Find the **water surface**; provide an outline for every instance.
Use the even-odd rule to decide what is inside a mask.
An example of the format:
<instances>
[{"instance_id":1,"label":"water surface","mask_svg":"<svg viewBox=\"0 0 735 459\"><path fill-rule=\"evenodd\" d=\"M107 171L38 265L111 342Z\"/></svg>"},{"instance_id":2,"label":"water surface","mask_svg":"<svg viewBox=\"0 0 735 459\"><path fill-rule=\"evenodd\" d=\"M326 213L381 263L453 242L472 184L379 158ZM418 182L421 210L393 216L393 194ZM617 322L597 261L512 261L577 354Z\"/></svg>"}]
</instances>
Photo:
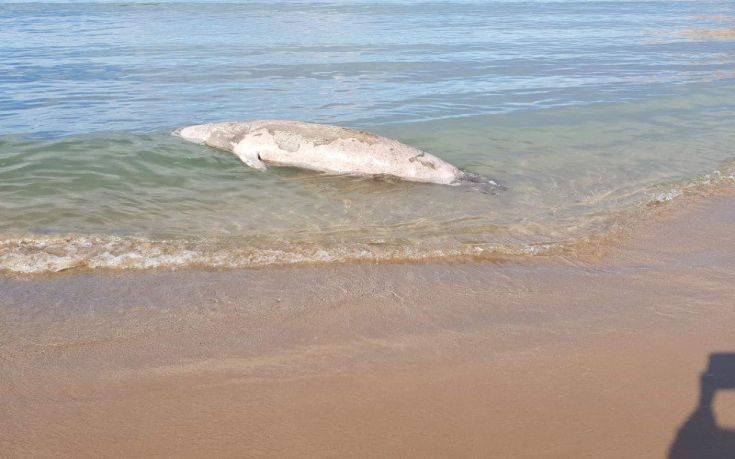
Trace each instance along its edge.
<instances>
[{"instance_id":1,"label":"water surface","mask_svg":"<svg viewBox=\"0 0 735 459\"><path fill-rule=\"evenodd\" d=\"M390 260L455 255L537 254L599 235L649 205L704 185L725 186L732 180L735 134L735 43L723 32L735 27L731 3L718 1L523 2L280 1L227 3L195 2L0 3L0 270L34 272L74 267L245 266L307 261ZM422 148L466 170L495 177L509 188L495 196L443 186L332 176L285 168L262 173L246 168L235 156L183 142L169 133L186 124L276 117L330 123L374 131Z\"/></svg>"}]
</instances>

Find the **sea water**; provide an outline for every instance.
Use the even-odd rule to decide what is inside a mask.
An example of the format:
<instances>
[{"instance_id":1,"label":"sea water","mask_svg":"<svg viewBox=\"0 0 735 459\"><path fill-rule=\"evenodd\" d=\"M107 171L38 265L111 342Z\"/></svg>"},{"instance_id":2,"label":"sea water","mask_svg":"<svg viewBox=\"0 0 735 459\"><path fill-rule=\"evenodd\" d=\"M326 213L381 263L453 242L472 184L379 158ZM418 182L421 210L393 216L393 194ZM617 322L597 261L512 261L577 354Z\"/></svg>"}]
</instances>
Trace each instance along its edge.
<instances>
[{"instance_id":1,"label":"sea water","mask_svg":"<svg viewBox=\"0 0 735 459\"><path fill-rule=\"evenodd\" d=\"M735 178L735 11L732 1L353 1L8 3L0 0L0 271L41 272L73 268L234 267L284 263L417 259L452 256L539 255L596 238L657 203L666 202L701 186L731 186ZM246 167L234 155L187 143L169 133L188 124L265 118L331 123L375 132L421 148L463 169L492 177L508 189L493 195L462 188L364 177L344 177L286 168L260 172Z\"/></svg>"}]
</instances>

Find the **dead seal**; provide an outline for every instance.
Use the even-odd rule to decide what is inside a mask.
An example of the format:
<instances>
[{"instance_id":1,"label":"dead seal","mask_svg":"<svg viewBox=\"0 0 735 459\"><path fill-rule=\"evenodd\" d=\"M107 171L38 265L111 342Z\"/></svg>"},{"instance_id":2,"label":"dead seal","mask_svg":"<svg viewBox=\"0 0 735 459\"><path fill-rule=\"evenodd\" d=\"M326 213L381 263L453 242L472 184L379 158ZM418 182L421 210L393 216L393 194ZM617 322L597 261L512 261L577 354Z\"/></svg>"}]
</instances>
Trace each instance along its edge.
<instances>
[{"instance_id":1,"label":"dead seal","mask_svg":"<svg viewBox=\"0 0 735 459\"><path fill-rule=\"evenodd\" d=\"M485 192L492 192L503 188L494 181L476 174L465 172L433 155L397 141L369 133L337 126L293 121L269 120L215 123L185 127L173 132L185 140L232 152L250 167L263 171L269 166L288 166L336 174L390 176L409 181L453 185L470 185Z\"/></svg>"}]
</instances>

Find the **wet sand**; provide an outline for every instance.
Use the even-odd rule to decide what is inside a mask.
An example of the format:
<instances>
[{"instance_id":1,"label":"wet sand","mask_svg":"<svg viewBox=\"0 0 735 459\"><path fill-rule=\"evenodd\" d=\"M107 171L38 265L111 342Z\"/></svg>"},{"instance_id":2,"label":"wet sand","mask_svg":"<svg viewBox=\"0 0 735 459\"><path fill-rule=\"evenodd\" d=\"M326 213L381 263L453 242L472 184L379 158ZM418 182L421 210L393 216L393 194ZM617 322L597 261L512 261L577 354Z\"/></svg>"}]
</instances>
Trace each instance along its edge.
<instances>
[{"instance_id":1,"label":"wet sand","mask_svg":"<svg viewBox=\"0 0 735 459\"><path fill-rule=\"evenodd\" d=\"M516 262L325 266L223 271L94 272L0 279L0 450L11 457L210 456L362 456L579 457L663 457L671 449L676 457L703 447L728 448L735 430L735 395L720 390L712 405L716 420L704 405L698 407L700 377L711 353L735 351L735 197L721 196L667 210L654 220L641 225L600 259L542 258ZM719 388L735 377L725 364L719 371Z\"/></svg>"}]
</instances>

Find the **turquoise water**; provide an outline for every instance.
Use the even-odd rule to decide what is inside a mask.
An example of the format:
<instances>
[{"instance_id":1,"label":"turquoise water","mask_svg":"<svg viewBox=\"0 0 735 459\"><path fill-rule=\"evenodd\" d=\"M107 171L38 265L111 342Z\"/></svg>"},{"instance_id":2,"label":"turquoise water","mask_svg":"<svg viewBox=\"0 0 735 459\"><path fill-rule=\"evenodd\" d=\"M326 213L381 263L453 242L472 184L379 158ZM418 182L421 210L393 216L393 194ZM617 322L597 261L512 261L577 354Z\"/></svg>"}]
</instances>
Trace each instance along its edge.
<instances>
[{"instance_id":1,"label":"turquoise water","mask_svg":"<svg viewBox=\"0 0 735 459\"><path fill-rule=\"evenodd\" d=\"M571 1L425 2L369 1L194 3L170 2L0 3L0 269L21 272L51 271L76 267L245 266L314 261L411 259L450 255L535 254L604 232L632 210L672 198L698 183L731 183L735 140L735 41L729 38L735 19L732 1L575 2ZM262 173L247 168L233 155L186 143L170 135L171 130L188 124L262 118L298 119L366 129L420 147L464 169L494 177L509 187L504 193L488 195L442 186L324 175L285 168Z\"/></svg>"}]
</instances>

